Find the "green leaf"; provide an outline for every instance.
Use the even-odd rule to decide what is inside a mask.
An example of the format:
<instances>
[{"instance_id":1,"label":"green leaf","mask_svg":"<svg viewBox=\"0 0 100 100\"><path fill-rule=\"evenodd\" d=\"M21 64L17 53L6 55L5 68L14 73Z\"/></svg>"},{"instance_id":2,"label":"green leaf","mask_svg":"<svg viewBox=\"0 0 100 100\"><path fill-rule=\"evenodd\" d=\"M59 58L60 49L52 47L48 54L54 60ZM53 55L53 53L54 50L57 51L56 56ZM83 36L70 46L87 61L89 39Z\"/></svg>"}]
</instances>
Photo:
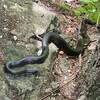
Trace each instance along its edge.
<instances>
[{"instance_id":1,"label":"green leaf","mask_svg":"<svg viewBox=\"0 0 100 100\"><path fill-rule=\"evenodd\" d=\"M80 0L81 3L82 1L81 5L82 6L74 10L75 15L80 16L78 15L85 14L87 16L88 16L89 19L97 23L100 23L100 0Z\"/></svg>"},{"instance_id":2,"label":"green leaf","mask_svg":"<svg viewBox=\"0 0 100 100\"><path fill-rule=\"evenodd\" d=\"M87 12L85 8L83 7L81 7L75 10L74 11L75 15L78 16L79 16L84 13L86 14Z\"/></svg>"},{"instance_id":3,"label":"green leaf","mask_svg":"<svg viewBox=\"0 0 100 100\"><path fill-rule=\"evenodd\" d=\"M74 10L75 15L79 16L80 15L84 13L87 14L96 12L96 7L93 6L95 5L84 5L86 6L81 6L81 7Z\"/></svg>"},{"instance_id":4,"label":"green leaf","mask_svg":"<svg viewBox=\"0 0 100 100\"><path fill-rule=\"evenodd\" d=\"M100 12L98 11L99 12L95 12L88 15L88 18L93 21L96 22L100 23Z\"/></svg>"},{"instance_id":5,"label":"green leaf","mask_svg":"<svg viewBox=\"0 0 100 100\"><path fill-rule=\"evenodd\" d=\"M87 3L94 2L98 2L98 0L80 0L80 2Z\"/></svg>"}]
</instances>

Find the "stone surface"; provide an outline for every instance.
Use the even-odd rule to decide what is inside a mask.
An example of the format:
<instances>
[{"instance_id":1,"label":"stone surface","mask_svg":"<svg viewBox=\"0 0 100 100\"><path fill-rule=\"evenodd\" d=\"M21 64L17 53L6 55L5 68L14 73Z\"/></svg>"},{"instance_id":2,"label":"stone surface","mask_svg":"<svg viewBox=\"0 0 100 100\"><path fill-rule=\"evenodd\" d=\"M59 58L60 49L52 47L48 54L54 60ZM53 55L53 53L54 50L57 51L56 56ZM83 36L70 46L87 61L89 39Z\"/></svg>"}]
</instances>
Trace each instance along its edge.
<instances>
[{"instance_id":1,"label":"stone surface","mask_svg":"<svg viewBox=\"0 0 100 100\"><path fill-rule=\"evenodd\" d=\"M7 0L3 1L4 0L0 1L0 19L1 23L0 24L0 52L4 53L4 59L2 62L0 57L0 78L1 76L0 85L0 89L1 87L0 94L0 100L21 100L25 98L25 100L37 100L37 96L39 88L44 81L46 80L46 76L48 72L51 61L52 55L57 49L56 47L52 47L56 49L50 50L50 54L48 58L45 62L45 63L38 65L28 65L24 68L28 68L29 67L33 69L39 69L42 74L40 77L35 78L34 76L30 75L14 77L14 76L6 74L3 71L4 63L11 60L18 60L29 55L36 55L37 47L36 39L30 42L29 39L33 34L33 33L37 34L41 34L45 32L47 29L52 20L54 19L55 15L55 14L46 9L44 5L43 5L39 2L38 4L34 2L31 0L25 1L27 0ZM31 95L33 96L28 96Z\"/></svg>"}]
</instances>

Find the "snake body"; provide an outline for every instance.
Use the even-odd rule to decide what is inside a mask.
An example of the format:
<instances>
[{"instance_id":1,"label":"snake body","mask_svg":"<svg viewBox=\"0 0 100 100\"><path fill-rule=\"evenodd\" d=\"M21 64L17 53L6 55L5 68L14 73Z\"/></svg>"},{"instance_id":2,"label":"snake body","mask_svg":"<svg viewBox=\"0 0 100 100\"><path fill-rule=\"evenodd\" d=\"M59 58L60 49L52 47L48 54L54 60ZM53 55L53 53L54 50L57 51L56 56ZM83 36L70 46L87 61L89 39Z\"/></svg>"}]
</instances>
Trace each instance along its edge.
<instances>
[{"instance_id":1,"label":"snake body","mask_svg":"<svg viewBox=\"0 0 100 100\"><path fill-rule=\"evenodd\" d=\"M70 46L60 35L55 32L49 32L43 36L42 43L42 52L40 56L32 56L26 57L18 61L10 61L5 64L4 71L7 73L14 74L14 75L18 74L27 73L38 74L38 70L24 69L25 70L16 71L13 69L19 67L23 67L24 65L31 64L40 64L44 62L48 56L49 54L49 49L48 45L52 42L60 49L58 50L63 50L64 52L65 53L70 56L77 56L84 51L84 48L77 48L76 46L76 49L71 47Z\"/></svg>"}]
</instances>

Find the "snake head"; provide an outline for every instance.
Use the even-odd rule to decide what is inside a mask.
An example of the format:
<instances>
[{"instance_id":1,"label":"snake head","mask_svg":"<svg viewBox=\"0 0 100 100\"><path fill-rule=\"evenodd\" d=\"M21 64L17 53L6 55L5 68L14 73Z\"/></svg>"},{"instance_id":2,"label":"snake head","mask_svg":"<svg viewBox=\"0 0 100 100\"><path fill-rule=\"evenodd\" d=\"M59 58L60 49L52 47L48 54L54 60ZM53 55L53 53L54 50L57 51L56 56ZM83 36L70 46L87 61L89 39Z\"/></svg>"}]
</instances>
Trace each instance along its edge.
<instances>
[{"instance_id":1,"label":"snake head","mask_svg":"<svg viewBox=\"0 0 100 100\"><path fill-rule=\"evenodd\" d=\"M4 71L6 73L10 73L9 68L9 66L12 66L11 62L8 62L4 64L3 72Z\"/></svg>"}]
</instances>

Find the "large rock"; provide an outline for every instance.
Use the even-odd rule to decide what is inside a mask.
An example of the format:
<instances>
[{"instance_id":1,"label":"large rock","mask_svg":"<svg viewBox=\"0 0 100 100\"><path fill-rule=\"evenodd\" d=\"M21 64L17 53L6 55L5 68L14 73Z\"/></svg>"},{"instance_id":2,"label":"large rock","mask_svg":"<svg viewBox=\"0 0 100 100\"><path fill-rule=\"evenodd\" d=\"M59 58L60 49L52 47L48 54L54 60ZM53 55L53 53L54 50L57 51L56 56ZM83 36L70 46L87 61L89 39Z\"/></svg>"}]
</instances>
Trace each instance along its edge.
<instances>
[{"instance_id":1,"label":"large rock","mask_svg":"<svg viewBox=\"0 0 100 100\"><path fill-rule=\"evenodd\" d=\"M1 23L0 24L0 51L5 59L1 60L0 61L3 62L3 61L6 62L12 60L18 60L29 55L33 55L33 54L37 49L37 44L35 40L31 41L29 41L29 36L30 38L33 34L33 33L37 34L41 34L45 32L47 29L52 20L54 19L55 15L55 14L46 9L40 2L38 4L34 2L32 2L32 0L25 1L27 0L7 0L3 1L4 0L0 1L1 5L0 14ZM35 78L34 76L21 76L15 77L11 75L5 74L3 71L4 63L0 63L0 78L1 76L2 80L0 80L0 88L2 88L0 92L0 100L14 100L16 97L16 100L21 100L25 98L29 100L29 95L32 95L29 93L33 92L32 98L30 98L30 99L35 100L36 100L39 88L39 85L40 87L42 83L46 81L46 76L48 72L51 61L52 62L51 57L52 59L52 54L58 49L53 49L53 52L52 49L48 58L45 62L45 63L38 65L28 65L25 67L29 67L35 69L39 69L42 74L39 78ZM52 47L55 48L57 47ZM1 54L0 56L1 58Z\"/></svg>"}]
</instances>

